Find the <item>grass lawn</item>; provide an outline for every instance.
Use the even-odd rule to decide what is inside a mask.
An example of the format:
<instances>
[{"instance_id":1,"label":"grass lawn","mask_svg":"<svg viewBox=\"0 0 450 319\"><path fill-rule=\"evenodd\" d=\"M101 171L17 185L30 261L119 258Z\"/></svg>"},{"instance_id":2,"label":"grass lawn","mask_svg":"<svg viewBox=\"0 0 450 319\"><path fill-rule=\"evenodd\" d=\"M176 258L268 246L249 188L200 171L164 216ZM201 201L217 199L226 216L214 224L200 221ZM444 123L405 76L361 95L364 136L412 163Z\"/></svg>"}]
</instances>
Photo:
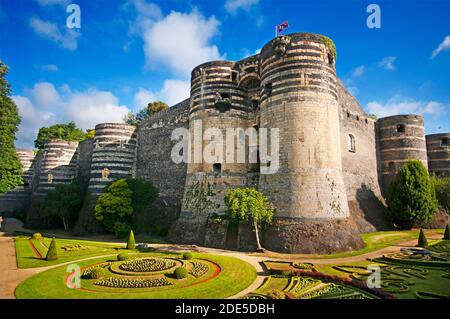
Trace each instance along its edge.
<instances>
[{"instance_id":1,"label":"grass lawn","mask_svg":"<svg viewBox=\"0 0 450 319\"><path fill-rule=\"evenodd\" d=\"M52 261L46 261L45 258L47 252L47 248L50 244L51 240L50 238L43 238L42 242L31 239L27 236L19 236L14 238L15 243L17 264L18 268L32 268L49 266L59 264L90 257L97 256L115 254L126 251L125 246L126 244L121 245L110 243L85 241L81 240L61 239L56 239L58 252L58 260ZM34 247L43 258L38 257L32 247ZM80 245L82 247L73 247L76 245Z\"/></svg>"},{"instance_id":2,"label":"grass lawn","mask_svg":"<svg viewBox=\"0 0 450 319\"><path fill-rule=\"evenodd\" d=\"M256 270L249 264L236 258L206 254L194 253L194 258L207 260L220 265L221 270L217 277L207 281L202 282L196 285L187 287L186 282L181 282L172 286L153 288L142 288L129 289L100 287L96 286L94 292L81 289L72 289L67 287L65 280L69 273L66 272L66 265L45 271L30 278L21 283L16 289L15 293L17 298L41 299L46 298L83 299L87 298L91 299L102 298L175 298L180 299L225 298L233 295L248 287L256 278ZM84 267L97 263L112 260L106 257L77 263L80 267ZM94 286L82 279L82 288L91 288ZM142 254L144 256L161 256L161 254L152 253Z\"/></svg>"}]
</instances>

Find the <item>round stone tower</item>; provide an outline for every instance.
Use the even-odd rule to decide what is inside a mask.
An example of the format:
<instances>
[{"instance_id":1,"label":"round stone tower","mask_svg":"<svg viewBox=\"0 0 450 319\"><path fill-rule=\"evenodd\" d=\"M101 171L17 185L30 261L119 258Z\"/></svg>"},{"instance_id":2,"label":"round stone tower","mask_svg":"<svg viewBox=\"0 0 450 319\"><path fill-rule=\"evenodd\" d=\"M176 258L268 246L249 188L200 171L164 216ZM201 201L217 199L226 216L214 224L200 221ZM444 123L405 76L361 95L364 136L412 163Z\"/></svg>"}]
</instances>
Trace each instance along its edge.
<instances>
[{"instance_id":1,"label":"round stone tower","mask_svg":"<svg viewBox=\"0 0 450 319\"><path fill-rule=\"evenodd\" d=\"M445 177L450 176L450 133L444 133L440 134L432 134L426 136L426 143L428 162L428 166L430 174L434 174L438 177Z\"/></svg>"},{"instance_id":2,"label":"round stone tower","mask_svg":"<svg viewBox=\"0 0 450 319\"><path fill-rule=\"evenodd\" d=\"M78 142L70 142L60 139L51 139L45 143L42 152L42 158L39 169L39 181L36 189L33 193L33 197L41 198L45 196L49 191L54 189L56 184L68 184L76 177L77 171L76 160L77 162L77 152Z\"/></svg>"},{"instance_id":3,"label":"round stone tower","mask_svg":"<svg viewBox=\"0 0 450 319\"><path fill-rule=\"evenodd\" d=\"M137 141L136 132L136 127L130 125L119 123L103 123L95 126L94 147L92 156L90 177L89 184L89 190L92 196L97 196L101 194L105 186L112 181L120 178L129 177L134 177L134 164Z\"/></svg>"},{"instance_id":4,"label":"round stone tower","mask_svg":"<svg viewBox=\"0 0 450 319\"><path fill-rule=\"evenodd\" d=\"M95 218L94 211L96 202L98 197L109 183L117 179L135 176L135 161L137 145L136 127L121 123L102 123L95 126L94 147L92 153L91 167L88 190L89 190L90 199L86 201L80 213L80 217L77 222L74 229L75 233L98 232L102 230L102 226Z\"/></svg>"},{"instance_id":5,"label":"round stone tower","mask_svg":"<svg viewBox=\"0 0 450 319\"><path fill-rule=\"evenodd\" d=\"M38 166L34 171L35 176L33 179L33 190L30 208L27 215L26 226L32 228L52 226L51 221L40 215L38 203L58 184L69 184L77 177L77 154L78 142L71 142L60 139L49 139L44 145L39 155L39 162Z\"/></svg>"},{"instance_id":6,"label":"round stone tower","mask_svg":"<svg viewBox=\"0 0 450 319\"><path fill-rule=\"evenodd\" d=\"M335 61L336 55L334 44L327 38L321 35L306 33L296 33L275 38L264 46L261 52L261 83L260 128L279 129L279 160L278 169L271 174L261 174L259 185L261 191L269 197L276 207L276 217L281 218L306 219L341 219L350 216L341 168L341 155L338 102L337 98ZM273 165L274 159L265 164L261 157L261 166ZM272 147L273 140L268 144Z\"/></svg>"},{"instance_id":7,"label":"round stone tower","mask_svg":"<svg viewBox=\"0 0 450 319\"><path fill-rule=\"evenodd\" d=\"M189 123L190 141L190 156L187 167L186 185L181 214L173 237L182 242L203 244L208 216L214 213L219 214L224 214L224 199L225 193L228 188L247 186L247 172L249 167L247 143L244 147L244 162L238 162L237 135L241 139L246 139L244 131L255 123L251 115L252 106L248 99L245 91L238 86L238 71L233 70L235 63L226 61L216 61L199 65L192 71L191 84L191 99ZM233 148L226 147L227 131L230 138L233 142ZM230 130L235 130L235 134L229 134ZM208 158L203 155L209 154Z\"/></svg>"},{"instance_id":8,"label":"round stone tower","mask_svg":"<svg viewBox=\"0 0 450 319\"><path fill-rule=\"evenodd\" d=\"M427 168L427 153L424 130L424 121L422 116L409 114L411 115L397 115L378 119L377 124L380 158L380 167L382 179L382 189L383 195L387 195L389 184L393 182L402 165L409 160L420 160Z\"/></svg>"}]
</instances>

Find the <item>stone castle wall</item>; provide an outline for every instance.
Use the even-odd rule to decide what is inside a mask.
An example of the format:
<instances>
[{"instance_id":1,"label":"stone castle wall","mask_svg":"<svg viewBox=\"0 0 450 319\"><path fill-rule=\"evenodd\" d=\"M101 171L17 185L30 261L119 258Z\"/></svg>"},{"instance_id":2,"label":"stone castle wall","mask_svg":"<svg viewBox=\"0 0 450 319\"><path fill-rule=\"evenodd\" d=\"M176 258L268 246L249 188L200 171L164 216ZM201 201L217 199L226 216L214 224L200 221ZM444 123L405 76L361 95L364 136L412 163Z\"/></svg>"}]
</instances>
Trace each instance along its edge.
<instances>
[{"instance_id":1,"label":"stone castle wall","mask_svg":"<svg viewBox=\"0 0 450 319\"><path fill-rule=\"evenodd\" d=\"M411 159L420 159L434 173L444 176L450 171L449 134L428 135L425 142L423 117L416 115L399 115L375 120L369 117L336 76L334 48L324 36L308 33L295 33L273 39L264 46L261 53L236 62L217 61L201 64L191 71L191 97L142 122L138 127L117 123L97 124L94 138L78 143L50 140L33 160L30 152L18 152L24 165L25 185L0 198L0 212L29 206L27 226L42 227L47 223L37 208L41 199L58 183L68 183L75 178L90 190L75 228L74 233L99 232L103 229L94 216L95 201L108 183L118 178L135 177L149 181L159 189L159 196L152 208L136 221L147 226L170 229L168 239L174 242L244 250L254 249L255 235L246 223L235 224L224 218L225 209L223 200L228 187L255 187L268 196L275 206L274 223L261 234L262 245L270 250L297 253L327 253L355 249L363 246L359 233L387 229L391 226L383 219L384 196L388 185L395 177L402 164ZM246 163L227 162L225 158L231 152L223 147L223 155L210 164L203 158L189 163L172 161L172 150L182 140L170 138L176 128L190 131L190 156L193 161L196 144L211 148L213 140L194 140L197 127L201 135L216 127L225 138L229 128L243 130L231 139L235 140L234 159L238 150L236 144L238 139L245 139ZM267 164L258 152L258 142L251 143L245 129L279 128L279 170L273 174L265 174L264 170L274 165L271 158ZM259 154L257 163L248 163L249 154Z\"/></svg>"},{"instance_id":2,"label":"stone castle wall","mask_svg":"<svg viewBox=\"0 0 450 319\"><path fill-rule=\"evenodd\" d=\"M426 136L426 141L428 164L430 174L434 174L439 177L450 176L450 133L445 133L443 134L434 134Z\"/></svg>"}]
</instances>

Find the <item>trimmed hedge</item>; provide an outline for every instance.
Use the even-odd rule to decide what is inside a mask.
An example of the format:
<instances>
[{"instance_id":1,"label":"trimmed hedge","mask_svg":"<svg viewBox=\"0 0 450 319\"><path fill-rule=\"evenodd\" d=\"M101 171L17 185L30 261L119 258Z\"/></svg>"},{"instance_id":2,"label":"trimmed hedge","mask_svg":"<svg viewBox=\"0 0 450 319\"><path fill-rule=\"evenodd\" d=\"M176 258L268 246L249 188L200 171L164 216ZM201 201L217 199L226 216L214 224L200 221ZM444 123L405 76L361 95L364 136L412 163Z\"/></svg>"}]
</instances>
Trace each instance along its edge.
<instances>
[{"instance_id":1,"label":"trimmed hedge","mask_svg":"<svg viewBox=\"0 0 450 319\"><path fill-rule=\"evenodd\" d=\"M443 239L446 240L450 240L450 228L448 224L447 223L445 230Z\"/></svg>"},{"instance_id":2,"label":"trimmed hedge","mask_svg":"<svg viewBox=\"0 0 450 319\"><path fill-rule=\"evenodd\" d=\"M53 261L58 259L57 250L56 242L55 238L53 238L47 252L46 259L48 261Z\"/></svg>"},{"instance_id":3,"label":"trimmed hedge","mask_svg":"<svg viewBox=\"0 0 450 319\"><path fill-rule=\"evenodd\" d=\"M92 279L99 279L103 278L106 274L106 270L104 268L100 267L96 267L90 271L89 277Z\"/></svg>"},{"instance_id":4,"label":"trimmed hedge","mask_svg":"<svg viewBox=\"0 0 450 319\"><path fill-rule=\"evenodd\" d=\"M117 260L119 261L123 261L128 260L134 258L133 256L127 253L122 253L117 255Z\"/></svg>"},{"instance_id":5,"label":"trimmed hedge","mask_svg":"<svg viewBox=\"0 0 450 319\"><path fill-rule=\"evenodd\" d=\"M40 233L34 233L32 236L33 239L36 240L40 240L38 241L42 240L42 234Z\"/></svg>"},{"instance_id":6,"label":"trimmed hedge","mask_svg":"<svg viewBox=\"0 0 450 319\"><path fill-rule=\"evenodd\" d=\"M418 241L418 246L421 247L425 248L428 247L428 242L424 232L423 233L423 229L420 229L420 231Z\"/></svg>"},{"instance_id":7,"label":"trimmed hedge","mask_svg":"<svg viewBox=\"0 0 450 319\"><path fill-rule=\"evenodd\" d=\"M177 267L174 272L174 276L178 279L182 279L187 278L188 274L188 272L186 268L182 267Z\"/></svg>"},{"instance_id":8,"label":"trimmed hedge","mask_svg":"<svg viewBox=\"0 0 450 319\"><path fill-rule=\"evenodd\" d=\"M186 260L190 260L194 257L193 256L191 252L187 252L183 253L183 259Z\"/></svg>"},{"instance_id":9,"label":"trimmed hedge","mask_svg":"<svg viewBox=\"0 0 450 319\"><path fill-rule=\"evenodd\" d=\"M127 244L127 249L130 250L134 250L136 246L135 238L134 235L133 230L130 230L129 236Z\"/></svg>"}]
</instances>

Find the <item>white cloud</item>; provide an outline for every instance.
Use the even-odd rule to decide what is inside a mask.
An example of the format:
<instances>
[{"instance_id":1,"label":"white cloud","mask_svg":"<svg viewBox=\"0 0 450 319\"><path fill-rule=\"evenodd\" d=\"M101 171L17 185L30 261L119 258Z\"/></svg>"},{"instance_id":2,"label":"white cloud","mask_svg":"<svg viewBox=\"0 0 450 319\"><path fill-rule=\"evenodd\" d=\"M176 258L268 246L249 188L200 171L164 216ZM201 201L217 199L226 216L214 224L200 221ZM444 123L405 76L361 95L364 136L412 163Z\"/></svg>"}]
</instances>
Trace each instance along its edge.
<instances>
[{"instance_id":1,"label":"white cloud","mask_svg":"<svg viewBox=\"0 0 450 319\"><path fill-rule=\"evenodd\" d=\"M67 84L57 89L52 83L43 82L34 84L33 89L25 91L26 96L12 96L19 109L19 113L22 119L19 129L18 138L16 145L20 147L32 147L35 138L40 127L47 126L58 123L66 123L70 121L75 121L78 126L83 129L93 128L96 124L106 122L122 122L122 118L130 111L127 107L119 104L117 97L112 93L108 91L100 91L94 88L83 91L73 92Z\"/></svg>"},{"instance_id":2,"label":"white cloud","mask_svg":"<svg viewBox=\"0 0 450 319\"><path fill-rule=\"evenodd\" d=\"M352 72L351 76L355 78L357 77L361 77L364 73L365 71L365 67L363 66L358 66L360 67L356 67Z\"/></svg>"},{"instance_id":3,"label":"white cloud","mask_svg":"<svg viewBox=\"0 0 450 319\"><path fill-rule=\"evenodd\" d=\"M48 72L54 73L52 72L57 72L59 71L59 67L57 65L53 64L46 64L48 65L43 65L41 66L41 70Z\"/></svg>"},{"instance_id":4,"label":"white cloud","mask_svg":"<svg viewBox=\"0 0 450 319\"><path fill-rule=\"evenodd\" d=\"M444 51L449 49L450 47L450 35L447 35L444 39L435 50L433 50L431 57L431 59L435 58L437 55Z\"/></svg>"},{"instance_id":5,"label":"white cloud","mask_svg":"<svg viewBox=\"0 0 450 319\"><path fill-rule=\"evenodd\" d=\"M378 66L385 69L385 70L392 71L396 69L396 67L394 64L395 60L396 62L397 57L389 56L385 57L378 63Z\"/></svg>"},{"instance_id":6,"label":"white cloud","mask_svg":"<svg viewBox=\"0 0 450 319\"><path fill-rule=\"evenodd\" d=\"M435 117L443 114L445 109L445 105L439 102L433 101L420 101L412 99L399 96L394 96L385 103L374 101L368 103L366 108L368 113L375 114L379 117L384 117L393 115L406 114L420 114L424 115L427 114Z\"/></svg>"},{"instance_id":7,"label":"white cloud","mask_svg":"<svg viewBox=\"0 0 450 319\"><path fill-rule=\"evenodd\" d=\"M153 3L149 3L144 0L129 0L124 4L123 8L127 9L133 7L136 13L136 17L135 20L130 22L129 27L129 35L140 35L144 33L146 29L150 28L155 21L163 18L162 12L159 6Z\"/></svg>"},{"instance_id":8,"label":"white cloud","mask_svg":"<svg viewBox=\"0 0 450 319\"><path fill-rule=\"evenodd\" d=\"M77 40L79 33L78 33L72 29L66 29L65 33L63 34L55 23L53 23L34 17L30 21L30 26L34 31L35 33L44 38L52 41L56 43L61 47L65 49L72 50L76 50L78 45Z\"/></svg>"},{"instance_id":9,"label":"white cloud","mask_svg":"<svg viewBox=\"0 0 450 319\"><path fill-rule=\"evenodd\" d=\"M211 39L219 33L218 27L220 22L213 16L206 19L198 10L194 9L191 13L182 13L173 11L162 19L157 21L147 30L143 33L144 45L144 49L148 66L153 67L166 66L175 74L188 78L192 69L201 63L222 58L216 45L210 44Z\"/></svg>"},{"instance_id":10,"label":"white cloud","mask_svg":"<svg viewBox=\"0 0 450 319\"><path fill-rule=\"evenodd\" d=\"M134 99L135 105L137 109L141 109L147 106L148 103L155 101L160 100L171 106L189 97L190 93L190 85L189 81L184 81L178 80L170 79L164 81L163 86L160 91L155 92L151 91L141 88L135 95Z\"/></svg>"},{"instance_id":11,"label":"white cloud","mask_svg":"<svg viewBox=\"0 0 450 319\"><path fill-rule=\"evenodd\" d=\"M258 4L260 0L227 0L225 3L225 8L228 13L233 14L234 14L239 10L249 11L252 7Z\"/></svg>"}]
</instances>

